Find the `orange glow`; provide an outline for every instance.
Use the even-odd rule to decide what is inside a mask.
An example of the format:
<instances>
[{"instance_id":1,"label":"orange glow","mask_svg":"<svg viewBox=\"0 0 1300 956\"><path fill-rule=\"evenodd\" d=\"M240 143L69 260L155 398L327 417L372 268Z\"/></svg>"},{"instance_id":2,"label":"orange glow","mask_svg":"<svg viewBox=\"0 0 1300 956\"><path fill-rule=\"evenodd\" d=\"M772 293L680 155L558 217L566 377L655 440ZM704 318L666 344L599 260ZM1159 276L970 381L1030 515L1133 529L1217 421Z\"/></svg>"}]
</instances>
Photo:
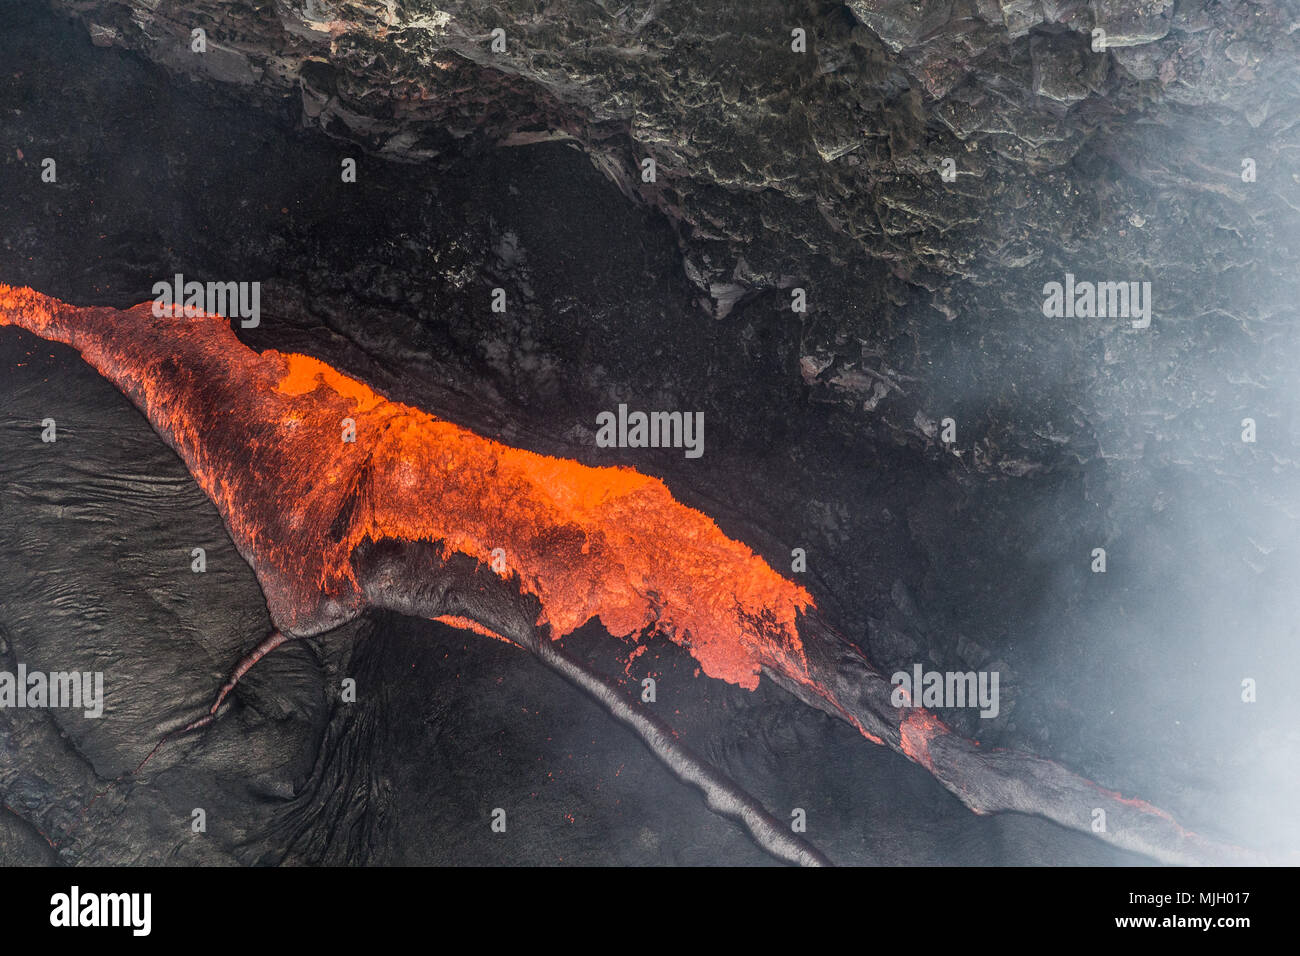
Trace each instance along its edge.
<instances>
[{"instance_id":1,"label":"orange glow","mask_svg":"<svg viewBox=\"0 0 1300 956\"><path fill-rule=\"evenodd\" d=\"M445 557L464 553L490 569L504 551L504 578L539 600L539 624L560 638L596 617L609 632L632 643L656 629L690 653L706 675L753 689L766 668L803 699L841 715L868 739L894 747L925 768L977 812L1011 808L1035 812L1078 830L1088 826L1063 796L1083 792L1112 811L1139 810L1144 832L1121 831L1125 845L1170 861L1243 858L1243 851L1202 840L1152 805L1105 790L1047 761L1032 757L1034 773L1013 778L1000 754L981 751L924 709L893 707L889 685L856 649L819 621L810 593L779 575L747 546L726 536L709 517L676 501L662 481L625 467L592 467L507 446L381 395L315 358L269 350L259 354L241 343L222 316L153 315L150 302L124 310L73 307L27 289L0 285L0 325L17 325L46 339L68 344L139 407L218 509L238 550L256 573L276 628L284 635L320 634L364 610L367 599L351 563L363 542L389 539L440 546ZM506 639L482 621L450 614L435 619L488 637ZM987 786L967 792L962 773L982 772Z\"/></svg>"},{"instance_id":2,"label":"orange glow","mask_svg":"<svg viewBox=\"0 0 1300 956\"><path fill-rule=\"evenodd\" d=\"M314 358L269 350L259 354L242 344L221 316L152 315L149 302L128 310L70 307L28 289L0 286L0 324L18 324L39 335L70 344L135 402L182 459L218 508L236 545L260 578L273 618L282 630L301 633L333 608L346 615L364 603L349 557L363 540L427 541L492 566L494 549L505 549L505 576L518 575L521 587L541 601L541 624L563 637L595 617L616 637L635 640L652 625L690 652L706 674L753 690L765 665L809 684L796 616L814 606L809 592L779 575L746 546L726 536L709 517L676 501L662 481L625 467L592 467L503 445L387 397ZM355 442L343 441L346 418L355 423Z\"/></svg>"},{"instance_id":3,"label":"orange glow","mask_svg":"<svg viewBox=\"0 0 1300 956\"><path fill-rule=\"evenodd\" d=\"M479 635L491 638L513 645L512 641L489 628L470 618L457 615L441 615L432 619L451 627L470 631Z\"/></svg>"},{"instance_id":4,"label":"orange glow","mask_svg":"<svg viewBox=\"0 0 1300 956\"><path fill-rule=\"evenodd\" d=\"M930 742L936 737L952 733L937 716L927 711L920 709L905 709L900 712L900 746L903 752L914 761L932 772L934 768L929 749Z\"/></svg>"}]
</instances>

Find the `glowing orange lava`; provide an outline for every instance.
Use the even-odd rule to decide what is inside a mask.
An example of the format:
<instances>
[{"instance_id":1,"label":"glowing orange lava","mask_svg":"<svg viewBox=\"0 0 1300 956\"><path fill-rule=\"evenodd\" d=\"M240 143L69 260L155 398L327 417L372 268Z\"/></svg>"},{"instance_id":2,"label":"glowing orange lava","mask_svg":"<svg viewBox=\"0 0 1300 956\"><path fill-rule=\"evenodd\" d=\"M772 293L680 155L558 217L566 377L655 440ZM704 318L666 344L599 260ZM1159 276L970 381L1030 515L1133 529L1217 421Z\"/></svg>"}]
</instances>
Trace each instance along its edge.
<instances>
[{"instance_id":1,"label":"glowing orange lava","mask_svg":"<svg viewBox=\"0 0 1300 956\"><path fill-rule=\"evenodd\" d=\"M561 637L596 617L613 635L633 639L651 624L690 651L706 674L753 689L763 666L809 681L795 617L814 605L808 591L780 576L744 545L724 535L711 518L674 500L662 481L625 467L592 467L503 445L382 395L313 357L247 348L220 316L153 315L147 303L125 311L67 306L27 289L0 286L0 325L13 323L69 345L131 397L182 458L224 518L233 540L260 578L276 625L295 634L309 628L327 605L350 611L363 602L350 557L361 541L388 538L441 544L446 554L461 552L520 580L522 589L540 599L543 623Z\"/></svg>"},{"instance_id":2,"label":"glowing orange lava","mask_svg":"<svg viewBox=\"0 0 1300 956\"><path fill-rule=\"evenodd\" d=\"M492 638L513 645L512 641L473 619L459 615L441 615L432 619L451 627L470 631L481 636Z\"/></svg>"},{"instance_id":3,"label":"glowing orange lava","mask_svg":"<svg viewBox=\"0 0 1300 956\"><path fill-rule=\"evenodd\" d=\"M1170 862L1251 861L1252 853L1198 837L1151 804L1121 796L1040 757L980 748L958 736L927 710L893 706L891 684L818 617L810 593L779 575L745 545L726 536L709 517L674 500L662 481L625 467L598 467L512 448L395 401L312 357L269 350L259 354L240 342L222 316L153 315L150 302L125 310L72 307L28 289L0 285L0 325L15 325L71 347L134 402L216 505L238 550L256 572L279 636L321 633L359 613L368 603L352 562L367 541L428 542L446 557L465 554L538 599L541 626L558 638L596 617L615 636L634 639L653 627L689 651L706 674L753 690L764 668L803 701L841 716L870 740L896 748L921 765L977 813L1011 810L1041 815L1078 830L1090 831L1094 807L1105 807L1111 824L1099 837ZM708 769L662 743L667 732L617 700L600 681L562 661L548 642L534 652L614 709L684 776L723 801L771 848L790 836ZM489 623L461 614L442 614L437 620L493 638L507 639ZM801 859L802 849L786 847L785 859Z\"/></svg>"}]
</instances>

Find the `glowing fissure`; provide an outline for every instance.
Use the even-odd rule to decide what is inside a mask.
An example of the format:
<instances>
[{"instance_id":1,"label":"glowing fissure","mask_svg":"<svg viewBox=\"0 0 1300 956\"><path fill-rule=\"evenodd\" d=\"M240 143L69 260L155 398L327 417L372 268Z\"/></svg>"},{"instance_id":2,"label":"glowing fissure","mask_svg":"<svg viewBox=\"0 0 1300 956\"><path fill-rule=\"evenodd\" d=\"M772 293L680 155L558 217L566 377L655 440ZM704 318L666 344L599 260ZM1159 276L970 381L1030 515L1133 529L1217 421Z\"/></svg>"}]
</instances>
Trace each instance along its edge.
<instances>
[{"instance_id":1,"label":"glowing fissure","mask_svg":"<svg viewBox=\"0 0 1300 956\"><path fill-rule=\"evenodd\" d=\"M492 638L506 643L513 644L510 639L497 633L490 628L473 619L460 615L440 615L432 619L438 622L445 624L451 627L470 631L481 636Z\"/></svg>"}]
</instances>

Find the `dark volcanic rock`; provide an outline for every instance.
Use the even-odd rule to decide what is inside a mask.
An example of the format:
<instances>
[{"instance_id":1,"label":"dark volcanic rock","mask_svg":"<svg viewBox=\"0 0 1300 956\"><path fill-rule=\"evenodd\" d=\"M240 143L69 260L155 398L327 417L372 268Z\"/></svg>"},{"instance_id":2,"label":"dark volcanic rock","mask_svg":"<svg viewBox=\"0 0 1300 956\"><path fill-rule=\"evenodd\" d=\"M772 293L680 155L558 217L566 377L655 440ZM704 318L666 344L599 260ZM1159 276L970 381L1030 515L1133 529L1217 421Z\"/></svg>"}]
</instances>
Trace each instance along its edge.
<instances>
[{"instance_id":1,"label":"dark volcanic rock","mask_svg":"<svg viewBox=\"0 0 1300 956\"><path fill-rule=\"evenodd\" d=\"M1 277L82 302L130 305L171 272L263 279L269 320L249 341L316 353L388 392L516 444L655 472L782 568L793 545L809 550L809 587L882 667L999 668L1007 707L996 722L945 717L990 745L1030 748L1211 830L1262 844L1300 840L1277 823L1295 795L1295 666L1300 364L1296 318L1300 193L1300 11L1295 3L1001 1L681 4L53 0L77 16L76 34L27 2L4 12L0 158ZM304 792L305 816L286 823L300 859L357 859L390 837L330 850L327 824L357 813L373 826L394 786L394 805L434 804L420 772L392 755L423 737L379 704L349 730L318 712L255 748L342 747L375 755L325 810L334 781L312 765L275 778L275 791ZM707 412L711 450L697 466L592 449L594 413L625 401ZM203 617L205 669L174 693L140 700L129 749L76 741L100 775L117 771L154 721L190 705L257 628ZM1153 319L1044 317L1044 283L1151 281ZM690 814L670 836L669 813L617 837L636 862L663 859L698 840L726 858L749 859L750 848ZM905 778L889 802L849 768L817 780L839 815L838 842L927 785ZM72 812L91 771L69 757L58 786L29 779L20 763L3 780L46 812ZM776 708L743 725L792 760L822 731ZM470 858L500 849L469 838L439 858L432 831L406 859ZM790 765L763 775L726 748L763 796L782 802ZM14 499L5 539L48 505L29 482ZM907 859L896 833L927 829L913 820L872 838L882 858ZM40 612L14 603L5 624L16 647ZM722 722L705 722L702 690L680 718L712 740ZM1277 680L1253 709L1239 702L1242 677ZM837 737L819 759L857 769L862 755ZM483 768L463 719L464 749L437 766ZM42 846L11 822L5 844L27 859ZM304 649L288 662L316 675L338 665ZM506 782L547 735L521 735ZM494 286L507 289L510 313L489 317L483 304ZM343 156L361 160L356 190L338 188ZM477 658L476 687L504 667L489 649ZM60 183L39 185L39 162L57 155ZM162 652L154 681L178 674L179 660ZM400 656L428 635L399 626ZM730 716L755 699L721 689ZM1090 572L1095 547L1108 550L1107 574ZM190 52L193 28L206 30L207 53ZM407 658L366 664L391 677ZM562 852L599 858L579 837ZM791 311L793 290L806 290L808 312ZM1244 418L1258 423L1258 441L1241 441ZM479 714L468 691L454 713ZM474 783L465 773L439 799Z\"/></svg>"},{"instance_id":2,"label":"dark volcanic rock","mask_svg":"<svg viewBox=\"0 0 1300 956\"><path fill-rule=\"evenodd\" d=\"M464 139L485 144L572 138L623 192L662 211L677 228L685 270L708 310L722 316L763 289L807 288L810 312L789 318L800 326L801 374L819 397L858 409L861 429L917 447L933 443L928 422L952 415L960 421L956 468L1003 476L1142 456L1149 412L1186 407L1150 371L1181 362L1205 325L1241 316L1243 338L1198 376L1198 393L1231 387L1224 377L1284 373L1269 316L1294 297L1295 271L1286 267L1300 196L1289 158L1296 146L1300 16L1294 4L1132 2L880 2L711 5L481 4L416 0L246 3L55 0L80 15L94 37L262 100L302 100L302 119L393 158L428 159ZM1153 280L1157 328L1141 336L1116 321L1043 321L1041 285L1068 272L1118 281ZM207 53L191 52L191 30L206 30ZM793 51L792 30L806 31L806 53ZM656 161L655 182L641 178L645 158ZM1239 177L1247 158L1257 171L1251 184ZM504 52L493 52L493 30L504 30Z\"/></svg>"}]
</instances>

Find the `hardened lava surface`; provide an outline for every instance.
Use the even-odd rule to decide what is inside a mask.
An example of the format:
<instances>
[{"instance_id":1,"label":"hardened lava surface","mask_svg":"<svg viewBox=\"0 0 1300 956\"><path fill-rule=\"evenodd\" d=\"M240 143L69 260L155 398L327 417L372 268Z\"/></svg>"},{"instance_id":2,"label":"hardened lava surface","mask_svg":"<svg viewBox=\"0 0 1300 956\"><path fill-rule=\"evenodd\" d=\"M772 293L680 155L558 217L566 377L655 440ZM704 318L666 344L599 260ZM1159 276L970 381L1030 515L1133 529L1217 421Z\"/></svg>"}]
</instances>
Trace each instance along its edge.
<instances>
[{"instance_id":1,"label":"hardened lava surface","mask_svg":"<svg viewBox=\"0 0 1300 956\"><path fill-rule=\"evenodd\" d=\"M133 306L168 276L263 281L263 326L237 332L250 347L314 356L400 401L532 453L645 472L777 570L807 549L806 591L881 668L998 669L1004 682L998 719L945 711L943 720L984 745L1033 751L1240 843L1295 847L1277 809L1293 803L1297 715L1283 692L1241 705L1240 679L1291 673L1294 641L1296 390L1295 12L1290 5L940 4L917 20L910 4L766 5L742 13L628 8L615 39L584 45L601 22L561 3L533 13L506 6L493 24L456 5L392 4L407 26L382 22L383 4L335 3L323 30L301 4L73 3L76 21L27 0L0 11L0 279L83 305ZM279 649L245 678L231 710L207 735L163 750L144 776L87 803L170 728L203 711L232 664L271 628L261 590L205 495L130 404L67 349L3 330L0 620L6 661L106 671L110 710L100 723L58 712L0 711L1 853L11 862L766 862L768 858L579 694L501 642L385 613ZM812 836L838 863L1142 862L1030 817L974 817L921 770L761 681L754 692L708 677L686 650L657 637L625 672L624 646L594 625L564 638L565 649L630 682L657 676L661 711L687 740L779 814L806 807ZM1045 321L1040 287L1064 275L1155 281L1155 322L1146 336L1112 320ZM619 403L705 412L708 453L594 449L594 417ZM217 53L199 67L179 55L191 25L206 25ZM508 68L478 52L495 25L507 29ZM1119 43L1093 60L1087 36L1099 16ZM811 38L804 60L776 61L801 23ZM489 832L489 811L512 807L509 835ZM955 449L935 440L944 416L959 422ZM635 175L645 154L659 159L654 189ZM358 158L359 183L339 183L343 157ZM39 442L44 417L60 420L59 443ZM358 680L358 704L338 704L344 677ZM31 821L72 832L52 848ZM790 312L792 287L809 290L809 312ZM1260 442L1240 442L1242 418L1260 422ZM1108 548L1108 573L1088 572L1096 546ZM208 809L208 834L189 831L194 807ZM503 316L487 309L496 286L513 305ZM207 548L208 572L190 573L192 548ZM40 183L45 156L58 159L58 183ZM938 179L942 158L957 159L956 183Z\"/></svg>"}]
</instances>

